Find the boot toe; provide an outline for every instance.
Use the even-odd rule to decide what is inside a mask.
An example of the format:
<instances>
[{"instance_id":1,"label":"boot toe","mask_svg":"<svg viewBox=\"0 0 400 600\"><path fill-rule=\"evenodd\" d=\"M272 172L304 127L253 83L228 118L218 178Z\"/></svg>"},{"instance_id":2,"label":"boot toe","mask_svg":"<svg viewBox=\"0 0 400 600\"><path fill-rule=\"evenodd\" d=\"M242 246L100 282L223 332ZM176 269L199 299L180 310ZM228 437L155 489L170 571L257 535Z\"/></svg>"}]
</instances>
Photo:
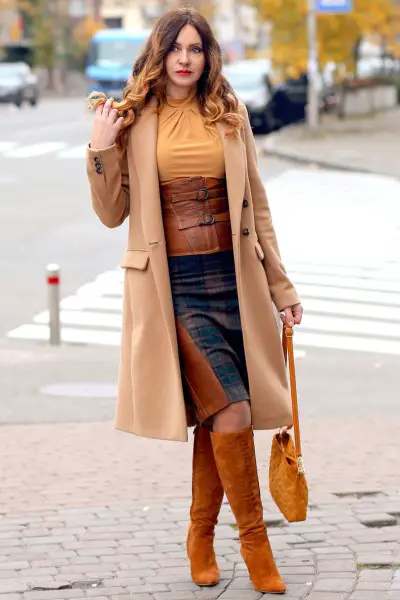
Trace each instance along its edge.
<instances>
[{"instance_id":1,"label":"boot toe","mask_svg":"<svg viewBox=\"0 0 400 600\"><path fill-rule=\"evenodd\" d=\"M271 579L257 581L253 579L252 582L255 591L263 593L276 594L284 594L286 591L286 587L282 579L278 578L269 578Z\"/></svg>"},{"instance_id":2,"label":"boot toe","mask_svg":"<svg viewBox=\"0 0 400 600\"><path fill-rule=\"evenodd\" d=\"M217 585L220 581L220 572L216 569L209 569L208 571L192 573L192 579L195 584L199 586L205 587L209 587Z\"/></svg>"},{"instance_id":3,"label":"boot toe","mask_svg":"<svg viewBox=\"0 0 400 600\"><path fill-rule=\"evenodd\" d=\"M216 558L213 546L213 535L201 528L191 523L189 529L187 541L187 553L190 561L191 571L191 576L194 583L200 586L213 586L220 582L220 572L216 562Z\"/></svg>"}]
</instances>

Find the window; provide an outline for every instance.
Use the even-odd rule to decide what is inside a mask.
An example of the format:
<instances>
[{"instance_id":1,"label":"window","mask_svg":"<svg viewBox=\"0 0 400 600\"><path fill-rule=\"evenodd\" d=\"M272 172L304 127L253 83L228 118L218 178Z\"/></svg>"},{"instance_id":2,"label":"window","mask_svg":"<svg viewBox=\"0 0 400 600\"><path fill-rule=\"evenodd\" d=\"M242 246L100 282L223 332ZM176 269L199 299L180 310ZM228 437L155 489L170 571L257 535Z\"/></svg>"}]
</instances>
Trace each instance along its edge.
<instances>
[{"instance_id":1,"label":"window","mask_svg":"<svg viewBox=\"0 0 400 600\"><path fill-rule=\"evenodd\" d=\"M116 28L123 28L123 18L121 17L107 17L109 18L104 18L104 22L107 28L113 29Z\"/></svg>"}]
</instances>

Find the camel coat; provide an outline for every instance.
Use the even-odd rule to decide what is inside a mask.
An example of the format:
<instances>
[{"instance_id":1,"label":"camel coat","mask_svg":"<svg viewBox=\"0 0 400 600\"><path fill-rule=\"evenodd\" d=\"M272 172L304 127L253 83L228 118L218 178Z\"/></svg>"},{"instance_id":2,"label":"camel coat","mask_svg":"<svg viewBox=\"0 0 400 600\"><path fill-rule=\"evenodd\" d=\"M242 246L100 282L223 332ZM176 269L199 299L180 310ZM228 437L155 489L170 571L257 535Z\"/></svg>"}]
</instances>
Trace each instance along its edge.
<instances>
[{"instance_id":1,"label":"camel coat","mask_svg":"<svg viewBox=\"0 0 400 600\"><path fill-rule=\"evenodd\" d=\"M114 145L104 149L87 149L87 168L93 207L102 223L111 228L119 226L129 216L128 244L120 266L125 269L121 354L114 428L145 437L187 442L189 426L196 424L185 406L183 393L160 199L156 153L158 118L153 99L132 126L126 150L121 156ZM240 136L226 135L227 125L216 124L223 143L239 304L249 382L253 425L255 429L272 429L292 422L290 398L279 332L272 303L280 310L300 301L281 261L264 186L258 172L256 150L246 108L241 105L244 122Z\"/></svg>"}]
</instances>

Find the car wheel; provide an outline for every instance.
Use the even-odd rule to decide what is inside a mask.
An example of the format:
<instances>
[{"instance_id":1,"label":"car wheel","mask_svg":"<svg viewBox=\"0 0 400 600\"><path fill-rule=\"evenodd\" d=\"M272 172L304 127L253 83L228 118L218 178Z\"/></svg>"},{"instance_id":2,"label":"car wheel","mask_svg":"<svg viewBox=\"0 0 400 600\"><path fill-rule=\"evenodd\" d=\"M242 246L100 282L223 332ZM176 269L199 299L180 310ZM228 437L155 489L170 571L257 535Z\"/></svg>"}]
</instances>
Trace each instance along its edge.
<instances>
[{"instance_id":1,"label":"car wheel","mask_svg":"<svg viewBox=\"0 0 400 600\"><path fill-rule=\"evenodd\" d=\"M20 94L16 96L14 102L15 106L17 106L19 108L23 107L22 106L22 95Z\"/></svg>"},{"instance_id":2,"label":"car wheel","mask_svg":"<svg viewBox=\"0 0 400 600\"><path fill-rule=\"evenodd\" d=\"M278 128L278 122L274 115L273 107L269 106L266 111L265 115L264 116L264 133L269 134L267 133L271 133L274 131Z\"/></svg>"},{"instance_id":3,"label":"car wheel","mask_svg":"<svg viewBox=\"0 0 400 600\"><path fill-rule=\"evenodd\" d=\"M270 130L269 122L268 117L267 115L263 115L261 123L258 128L258 133L263 134L267 134Z\"/></svg>"},{"instance_id":4,"label":"car wheel","mask_svg":"<svg viewBox=\"0 0 400 600\"><path fill-rule=\"evenodd\" d=\"M252 128L254 133L260 135L266 134L270 132L271 128L270 116L267 112L259 115L258 114L256 118L252 119Z\"/></svg>"}]
</instances>

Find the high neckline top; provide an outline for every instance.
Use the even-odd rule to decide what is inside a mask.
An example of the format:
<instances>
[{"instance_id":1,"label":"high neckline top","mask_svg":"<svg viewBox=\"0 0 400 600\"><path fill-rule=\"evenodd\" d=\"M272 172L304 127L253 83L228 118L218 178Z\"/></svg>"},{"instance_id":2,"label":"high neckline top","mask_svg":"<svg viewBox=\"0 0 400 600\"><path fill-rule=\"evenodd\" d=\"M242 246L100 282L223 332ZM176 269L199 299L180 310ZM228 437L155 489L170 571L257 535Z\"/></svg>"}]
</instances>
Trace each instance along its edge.
<instances>
[{"instance_id":1,"label":"high neckline top","mask_svg":"<svg viewBox=\"0 0 400 600\"><path fill-rule=\"evenodd\" d=\"M189 93L189 95L185 97L180 99L174 98L167 96L166 101L167 106L174 108L188 109L198 108L198 106L196 94L196 90L194 90Z\"/></svg>"},{"instance_id":2,"label":"high neckline top","mask_svg":"<svg viewBox=\"0 0 400 600\"><path fill-rule=\"evenodd\" d=\"M225 165L223 148L219 133L215 126L206 127L205 121L200 111L196 94L192 92L187 98L177 99L167 97L167 101L162 108L159 115L157 150L157 161L160 184L169 182L174 179L182 177L193 177L197 176L219 178L225 178Z\"/></svg>"}]
</instances>

